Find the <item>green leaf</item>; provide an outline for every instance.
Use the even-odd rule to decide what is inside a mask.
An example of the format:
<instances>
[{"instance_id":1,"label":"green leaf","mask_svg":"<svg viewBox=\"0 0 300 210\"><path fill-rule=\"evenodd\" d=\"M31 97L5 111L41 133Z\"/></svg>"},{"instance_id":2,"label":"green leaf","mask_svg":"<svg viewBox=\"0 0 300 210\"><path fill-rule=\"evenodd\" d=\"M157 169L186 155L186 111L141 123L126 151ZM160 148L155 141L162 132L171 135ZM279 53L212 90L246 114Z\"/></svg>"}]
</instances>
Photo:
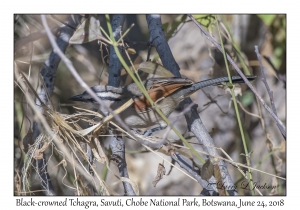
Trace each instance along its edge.
<instances>
[{"instance_id":1,"label":"green leaf","mask_svg":"<svg viewBox=\"0 0 300 210\"><path fill-rule=\"evenodd\" d=\"M166 34L169 24L168 21L167 23L162 24L163 29Z\"/></svg>"},{"instance_id":2,"label":"green leaf","mask_svg":"<svg viewBox=\"0 0 300 210\"><path fill-rule=\"evenodd\" d=\"M270 26L274 20L276 16L277 15L271 14L259 14L258 17L261 18L264 23L268 26Z\"/></svg>"},{"instance_id":3,"label":"green leaf","mask_svg":"<svg viewBox=\"0 0 300 210\"><path fill-rule=\"evenodd\" d=\"M253 102L254 98L254 96L252 92L251 91L248 91L244 92L242 97L241 98L241 102L244 107L249 105Z\"/></svg>"},{"instance_id":4,"label":"green leaf","mask_svg":"<svg viewBox=\"0 0 300 210\"><path fill-rule=\"evenodd\" d=\"M207 28L212 26L211 22L216 19L215 18L213 15L209 15L205 14L206 15L200 14L196 14L192 16L198 21L196 22L198 22L202 25L206 27L207 27Z\"/></svg>"},{"instance_id":5,"label":"green leaf","mask_svg":"<svg viewBox=\"0 0 300 210\"><path fill-rule=\"evenodd\" d=\"M170 39L180 24L185 20L187 15L178 15L180 16L176 17L174 21L165 23L164 22L163 27L165 34L167 40Z\"/></svg>"}]
</instances>

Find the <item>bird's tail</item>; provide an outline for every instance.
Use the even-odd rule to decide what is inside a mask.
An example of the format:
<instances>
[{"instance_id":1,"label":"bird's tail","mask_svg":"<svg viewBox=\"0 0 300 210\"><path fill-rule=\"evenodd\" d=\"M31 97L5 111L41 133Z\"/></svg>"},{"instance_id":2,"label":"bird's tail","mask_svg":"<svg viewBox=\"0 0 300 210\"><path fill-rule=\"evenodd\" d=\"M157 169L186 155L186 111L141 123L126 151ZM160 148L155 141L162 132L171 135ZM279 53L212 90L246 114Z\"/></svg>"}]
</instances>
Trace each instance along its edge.
<instances>
[{"instance_id":1,"label":"bird's tail","mask_svg":"<svg viewBox=\"0 0 300 210\"><path fill-rule=\"evenodd\" d=\"M184 97L187 97L196 91L202 88L210 86L220 85L223 83L229 82L229 78L227 77L222 77L220 78L210 79L202 81L195 83L188 87L183 90L182 91L184 92L180 94L186 95L183 93L186 92L187 96ZM232 82L235 83L244 83L244 80L239 76L232 76ZM245 77L250 81L251 81L255 80L256 76L251 75Z\"/></svg>"}]
</instances>

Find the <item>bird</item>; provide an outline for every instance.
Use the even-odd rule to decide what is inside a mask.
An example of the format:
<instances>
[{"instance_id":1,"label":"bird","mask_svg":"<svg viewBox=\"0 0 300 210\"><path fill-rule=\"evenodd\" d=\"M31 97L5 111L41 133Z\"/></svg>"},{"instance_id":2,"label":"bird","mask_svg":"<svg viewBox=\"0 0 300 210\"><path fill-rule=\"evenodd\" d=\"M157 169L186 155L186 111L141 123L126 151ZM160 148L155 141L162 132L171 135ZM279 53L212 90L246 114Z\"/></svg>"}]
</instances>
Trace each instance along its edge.
<instances>
[{"instance_id":1,"label":"bird","mask_svg":"<svg viewBox=\"0 0 300 210\"><path fill-rule=\"evenodd\" d=\"M132 83L122 87L116 87L105 85L99 85L91 87L92 91L109 107L113 110L116 110L130 99L134 99L132 105L119 114L120 117L129 128L146 136L150 136L153 132L165 129L168 125L160 116L138 87L136 83ZM230 81L228 77L223 77L201 81L196 83L189 79L177 77L158 77L156 78L151 78L144 81L143 83L150 97L155 104L161 111L167 117L174 111L181 101L188 97L196 91L205 87L223 84ZM69 100L95 104L99 104L85 91L83 93L72 97ZM244 80L239 76L232 76L232 83L244 83ZM251 76L246 76L249 81L255 80L256 76L250 75ZM107 114L108 110L101 110L102 112ZM116 123L115 119L111 120Z\"/></svg>"}]
</instances>

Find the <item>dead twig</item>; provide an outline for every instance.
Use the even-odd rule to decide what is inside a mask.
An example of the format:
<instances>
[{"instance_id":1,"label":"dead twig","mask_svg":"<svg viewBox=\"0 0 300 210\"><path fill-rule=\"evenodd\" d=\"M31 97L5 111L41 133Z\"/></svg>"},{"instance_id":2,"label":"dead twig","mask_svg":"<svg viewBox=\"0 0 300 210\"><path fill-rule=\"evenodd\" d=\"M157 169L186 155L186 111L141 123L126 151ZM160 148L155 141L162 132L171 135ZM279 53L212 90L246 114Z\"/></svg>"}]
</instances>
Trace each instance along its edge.
<instances>
[{"instance_id":1,"label":"dead twig","mask_svg":"<svg viewBox=\"0 0 300 210\"><path fill-rule=\"evenodd\" d=\"M257 56L260 66L261 73L262 77L262 82L263 82L265 86L270 99L272 109L275 115L277 116L277 113L274 102L273 91L271 91L269 86L266 80L266 77L264 71L264 66L262 64L261 57L259 52L258 47L259 46L255 45L255 52ZM281 133L286 140L286 134L282 127L277 123L276 123Z\"/></svg>"},{"instance_id":2,"label":"dead twig","mask_svg":"<svg viewBox=\"0 0 300 210\"><path fill-rule=\"evenodd\" d=\"M259 100L264 107L269 113L276 122L283 136L286 138L286 128L282 122L272 110L266 103L258 93L256 90L242 72L237 65L229 55L225 52L227 60L228 60L235 69L240 76L241 76L245 83L252 91ZM189 16L209 41L210 41L217 47L219 51L223 53L222 47L220 45L210 34L206 32L202 26L197 22L191 14L187 15Z\"/></svg>"}]
</instances>

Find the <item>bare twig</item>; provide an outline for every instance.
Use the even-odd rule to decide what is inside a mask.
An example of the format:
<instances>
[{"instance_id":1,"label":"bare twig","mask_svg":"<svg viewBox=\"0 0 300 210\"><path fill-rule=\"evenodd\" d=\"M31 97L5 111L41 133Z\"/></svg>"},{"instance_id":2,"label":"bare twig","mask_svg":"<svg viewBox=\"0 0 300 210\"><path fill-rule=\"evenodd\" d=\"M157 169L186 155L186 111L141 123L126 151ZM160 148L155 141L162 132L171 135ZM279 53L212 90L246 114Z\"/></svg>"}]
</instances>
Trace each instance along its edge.
<instances>
[{"instance_id":1,"label":"bare twig","mask_svg":"<svg viewBox=\"0 0 300 210\"><path fill-rule=\"evenodd\" d=\"M262 63L260 54L258 48L257 44L256 46L255 44L255 52L257 56L260 66L261 73L262 77L262 81L264 84L266 88L270 98L271 104L272 109L275 115L277 115L277 112L275 107L273 95L273 91L271 91L269 86L266 80L266 77L264 71L264 67Z\"/></svg>"},{"instance_id":2,"label":"bare twig","mask_svg":"<svg viewBox=\"0 0 300 210\"><path fill-rule=\"evenodd\" d=\"M88 50L83 47L84 46L78 45L74 45L75 49L79 52L76 57L79 61L83 63L92 74L96 75L97 72L91 61L88 58Z\"/></svg>"},{"instance_id":3,"label":"bare twig","mask_svg":"<svg viewBox=\"0 0 300 210\"><path fill-rule=\"evenodd\" d=\"M218 97L222 95L217 95L217 96L213 98L209 95L211 94L206 93L202 88L201 90L210 101L210 102L207 103L202 106L206 106L206 108L205 108L200 111L201 112L205 110L205 109L212 104L216 104L217 107L218 105L218 107L223 114L227 114L229 112L225 112L218 103L216 99Z\"/></svg>"},{"instance_id":4,"label":"bare twig","mask_svg":"<svg viewBox=\"0 0 300 210\"><path fill-rule=\"evenodd\" d=\"M284 83L284 89L286 86L286 79L285 75L282 75L279 71L274 65L269 57L265 56L263 56L265 60L269 63L275 72L279 80Z\"/></svg>"},{"instance_id":5,"label":"bare twig","mask_svg":"<svg viewBox=\"0 0 300 210\"><path fill-rule=\"evenodd\" d=\"M255 45L255 52L259 61L262 78L262 81L264 84L268 93L270 100L272 109L275 115L277 116L277 113L276 108L274 102L273 91L271 91L269 86L266 80L266 77L264 71L264 66L262 64L261 57L259 52L258 47L259 46ZM284 131L283 128L276 122L277 125L284 138L286 139L285 129Z\"/></svg>"},{"instance_id":6,"label":"bare twig","mask_svg":"<svg viewBox=\"0 0 300 210\"><path fill-rule=\"evenodd\" d=\"M30 42L33 42L44 37L45 35L46 37L46 31L44 30L39 31L34 33L32 33L25 37L23 37L17 40L14 44L14 50L15 52L20 48L26 44ZM52 33L56 34L59 31L60 27L55 27L51 29Z\"/></svg>"},{"instance_id":7,"label":"bare twig","mask_svg":"<svg viewBox=\"0 0 300 210\"><path fill-rule=\"evenodd\" d=\"M262 104L267 111L269 112L272 117L276 122L280 128L280 131L282 131L282 134L285 138L286 136L286 129L284 125L281 121L268 105L265 102L252 85L242 72L238 67L237 65L227 53L225 52L226 53L226 57L227 59L235 69L244 81L245 83L252 91ZM222 47L220 45L210 34L206 32L202 26L195 20L193 16L189 14L188 16L189 16L205 36L208 40L209 40L217 47L219 51L223 53Z\"/></svg>"},{"instance_id":8,"label":"bare twig","mask_svg":"<svg viewBox=\"0 0 300 210\"><path fill-rule=\"evenodd\" d=\"M171 130L174 126L175 123L184 115L190 111L190 110L193 106L197 106L196 104L192 102L191 104L190 104L181 111L175 118L167 128L164 134L162 139L164 140L162 141L165 141L167 136Z\"/></svg>"}]
</instances>

